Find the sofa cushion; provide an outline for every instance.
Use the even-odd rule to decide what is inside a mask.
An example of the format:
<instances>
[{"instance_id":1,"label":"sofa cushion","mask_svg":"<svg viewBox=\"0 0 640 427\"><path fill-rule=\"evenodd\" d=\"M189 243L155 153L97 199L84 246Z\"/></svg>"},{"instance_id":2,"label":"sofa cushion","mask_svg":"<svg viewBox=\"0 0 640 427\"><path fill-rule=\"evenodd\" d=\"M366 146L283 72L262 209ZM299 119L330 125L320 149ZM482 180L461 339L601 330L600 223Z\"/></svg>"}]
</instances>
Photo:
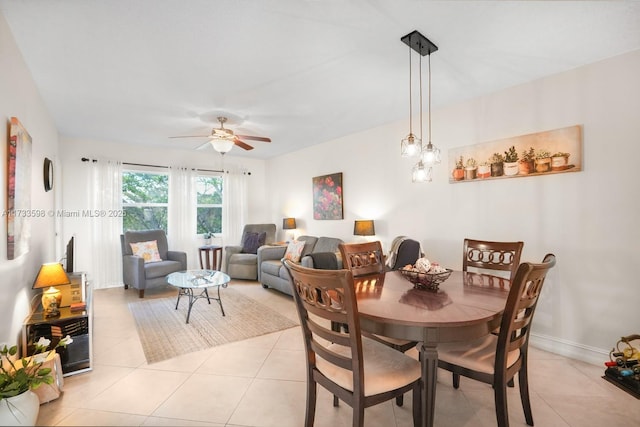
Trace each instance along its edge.
<instances>
[{"instance_id":1,"label":"sofa cushion","mask_svg":"<svg viewBox=\"0 0 640 427\"><path fill-rule=\"evenodd\" d=\"M318 238L314 236L302 235L303 236L299 236L296 240L305 242L305 246L301 255L301 257L303 257L308 254L312 252L316 243L318 239Z\"/></svg>"},{"instance_id":2,"label":"sofa cushion","mask_svg":"<svg viewBox=\"0 0 640 427\"><path fill-rule=\"evenodd\" d=\"M257 249L261 246L265 244L266 236L266 232L251 232L245 231L242 240L242 253L253 254L257 254Z\"/></svg>"},{"instance_id":3,"label":"sofa cushion","mask_svg":"<svg viewBox=\"0 0 640 427\"><path fill-rule=\"evenodd\" d=\"M183 270L182 264L177 261L164 260L164 261L157 262L145 264L145 273L146 279L152 279L165 276L171 273Z\"/></svg>"},{"instance_id":4,"label":"sofa cushion","mask_svg":"<svg viewBox=\"0 0 640 427\"><path fill-rule=\"evenodd\" d=\"M304 247L305 247L305 241L298 241L294 240L289 243L286 250L284 255L284 259L287 259L293 262L297 263L300 261Z\"/></svg>"},{"instance_id":5,"label":"sofa cushion","mask_svg":"<svg viewBox=\"0 0 640 427\"><path fill-rule=\"evenodd\" d=\"M278 276L280 272L280 268L281 268L283 264L280 260L266 260L261 263L261 271L262 273L266 273L274 276Z\"/></svg>"},{"instance_id":6,"label":"sofa cushion","mask_svg":"<svg viewBox=\"0 0 640 427\"><path fill-rule=\"evenodd\" d=\"M256 265L257 258L257 254L241 253L237 253L239 254L234 254L229 257L229 263L237 264L252 265Z\"/></svg>"},{"instance_id":7,"label":"sofa cushion","mask_svg":"<svg viewBox=\"0 0 640 427\"><path fill-rule=\"evenodd\" d=\"M340 238L323 237L319 237L314 247L313 252L334 252L334 253L339 251L339 244L344 242Z\"/></svg>"},{"instance_id":8,"label":"sofa cushion","mask_svg":"<svg viewBox=\"0 0 640 427\"><path fill-rule=\"evenodd\" d=\"M138 242L130 243L133 255L143 258L145 263L152 263L162 261L158 249L157 240L151 240L153 241Z\"/></svg>"}]
</instances>

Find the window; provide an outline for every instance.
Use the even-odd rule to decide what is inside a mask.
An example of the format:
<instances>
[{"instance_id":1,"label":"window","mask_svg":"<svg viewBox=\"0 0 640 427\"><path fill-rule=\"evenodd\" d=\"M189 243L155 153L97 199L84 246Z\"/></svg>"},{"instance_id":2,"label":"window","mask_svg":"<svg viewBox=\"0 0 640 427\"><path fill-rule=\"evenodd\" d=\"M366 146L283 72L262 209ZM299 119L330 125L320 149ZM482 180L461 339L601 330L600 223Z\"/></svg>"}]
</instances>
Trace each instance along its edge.
<instances>
[{"instance_id":1,"label":"window","mask_svg":"<svg viewBox=\"0 0 640 427\"><path fill-rule=\"evenodd\" d=\"M222 213L223 191L223 180L222 176L206 175L198 175L196 179L197 201L197 234L212 233L222 233Z\"/></svg>"},{"instance_id":2,"label":"window","mask_svg":"<svg viewBox=\"0 0 640 427\"><path fill-rule=\"evenodd\" d=\"M122 201L125 215L123 219L123 231L138 230L160 229L167 230L169 176L165 173L125 170L122 176Z\"/></svg>"}]
</instances>

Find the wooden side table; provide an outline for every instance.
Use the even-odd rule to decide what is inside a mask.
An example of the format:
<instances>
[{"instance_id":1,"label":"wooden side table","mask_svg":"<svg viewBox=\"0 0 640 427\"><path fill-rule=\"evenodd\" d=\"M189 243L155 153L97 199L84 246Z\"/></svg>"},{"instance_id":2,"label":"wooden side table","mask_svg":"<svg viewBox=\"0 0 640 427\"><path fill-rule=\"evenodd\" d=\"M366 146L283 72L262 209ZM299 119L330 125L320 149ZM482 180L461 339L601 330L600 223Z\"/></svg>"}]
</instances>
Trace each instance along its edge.
<instances>
[{"instance_id":1,"label":"wooden side table","mask_svg":"<svg viewBox=\"0 0 640 427\"><path fill-rule=\"evenodd\" d=\"M222 247L217 245L205 245L199 247L199 260L201 269L214 270L218 270L218 265L222 265Z\"/></svg>"}]
</instances>

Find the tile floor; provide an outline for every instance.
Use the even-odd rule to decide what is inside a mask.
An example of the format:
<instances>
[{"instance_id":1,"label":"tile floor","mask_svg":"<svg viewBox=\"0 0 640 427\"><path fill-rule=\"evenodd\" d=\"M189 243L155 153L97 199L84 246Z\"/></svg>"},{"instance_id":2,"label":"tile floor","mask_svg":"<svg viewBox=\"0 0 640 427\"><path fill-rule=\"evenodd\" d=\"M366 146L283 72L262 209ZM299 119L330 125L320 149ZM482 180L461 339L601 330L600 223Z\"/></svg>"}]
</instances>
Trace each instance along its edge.
<instances>
[{"instance_id":1,"label":"tile floor","mask_svg":"<svg viewBox=\"0 0 640 427\"><path fill-rule=\"evenodd\" d=\"M59 399L41 406L37 425L106 426L110 425L252 427L299 427L304 425L305 393L304 354L299 327L186 355L156 364L147 365L127 303L137 300L137 291L113 288L94 292L94 371L65 378L64 393ZM539 427L578 427L627 426L640 424L640 401L601 379L604 368L571 360L532 348L529 375L535 425ZM463 379L459 391L452 388L449 374L441 371L438 379L435 426L496 426L492 394L490 386ZM390 402L366 409L365 424L371 427L411 427L411 396L409 392L401 409ZM237 281L231 284L234 288L296 320L297 315L291 298L273 290L265 290L258 283ZM315 426L320 427L351 426L351 408L344 404L334 409L330 394L320 387ZM516 386L508 391L511 426L526 426ZM168 288L147 291L147 298L163 296L176 291Z\"/></svg>"}]
</instances>

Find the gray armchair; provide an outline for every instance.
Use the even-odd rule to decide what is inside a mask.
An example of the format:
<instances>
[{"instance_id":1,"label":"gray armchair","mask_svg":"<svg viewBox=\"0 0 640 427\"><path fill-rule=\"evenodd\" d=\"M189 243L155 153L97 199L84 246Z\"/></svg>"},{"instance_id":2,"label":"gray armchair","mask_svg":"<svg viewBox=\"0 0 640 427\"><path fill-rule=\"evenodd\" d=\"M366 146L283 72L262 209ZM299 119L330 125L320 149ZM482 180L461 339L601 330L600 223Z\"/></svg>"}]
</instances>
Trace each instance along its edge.
<instances>
[{"instance_id":1,"label":"gray armchair","mask_svg":"<svg viewBox=\"0 0 640 427\"><path fill-rule=\"evenodd\" d=\"M249 240L255 238L255 233L265 233L264 237L264 241L260 241L261 244L266 245L271 244L275 242L276 224L248 224L244 226L241 244L238 246L225 246L224 251L224 271L232 278L250 280L258 280L257 248L256 243Z\"/></svg>"},{"instance_id":2,"label":"gray armchair","mask_svg":"<svg viewBox=\"0 0 640 427\"><path fill-rule=\"evenodd\" d=\"M145 289L155 286L167 284L166 277L170 273L187 270L187 256L185 252L175 251L169 251L166 235L163 230L147 230L143 231L128 231L121 235L121 244L123 259L123 276L124 288L128 289L129 286L138 289L140 298L144 298ZM145 263L143 258L134 255L130 243L153 241L156 240L159 254L162 261Z\"/></svg>"}]
</instances>

